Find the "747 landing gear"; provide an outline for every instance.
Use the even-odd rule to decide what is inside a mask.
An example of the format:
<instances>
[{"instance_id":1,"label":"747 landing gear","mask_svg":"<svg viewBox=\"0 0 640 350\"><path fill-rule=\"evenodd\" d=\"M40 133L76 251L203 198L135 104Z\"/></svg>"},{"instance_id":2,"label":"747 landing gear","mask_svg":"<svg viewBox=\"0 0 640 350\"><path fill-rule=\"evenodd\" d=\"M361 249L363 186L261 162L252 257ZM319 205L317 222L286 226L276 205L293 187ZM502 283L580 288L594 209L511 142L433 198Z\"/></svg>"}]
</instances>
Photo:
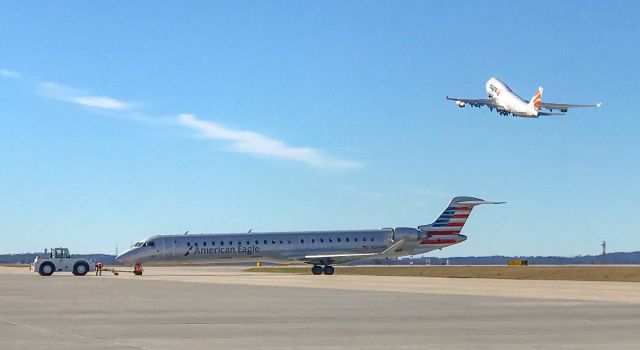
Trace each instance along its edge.
<instances>
[{"instance_id":1,"label":"747 landing gear","mask_svg":"<svg viewBox=\"0 0 640 350\"><path fill-rule=\"evenodd\" d=\"M312 274L315 275L319 275L324 273L326 275L331 275L334 273L334 269L332 266L328 265L324 266L324 268L318 265L314 265L311 270Z\"/></svg>"}]
</instances>

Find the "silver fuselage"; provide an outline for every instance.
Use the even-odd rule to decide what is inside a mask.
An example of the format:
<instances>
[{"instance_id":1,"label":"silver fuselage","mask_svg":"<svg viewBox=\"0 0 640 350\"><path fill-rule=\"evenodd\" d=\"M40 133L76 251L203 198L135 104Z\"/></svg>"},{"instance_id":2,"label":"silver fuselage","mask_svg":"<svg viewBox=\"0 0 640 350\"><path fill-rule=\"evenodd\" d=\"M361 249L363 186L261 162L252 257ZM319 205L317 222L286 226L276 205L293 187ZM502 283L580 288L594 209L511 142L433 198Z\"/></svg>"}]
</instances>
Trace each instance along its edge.
<instances>
[{"instance_id":1,"label":"silver fuselage","mask_svg":"<svg viewBox=\"0 0 640 350\"><path fill-rule=\"evenodd\" d=\"M234 262L261 261L280 262L303 261L305 256L318 255L355 254L378 253L383 252L399 239L405 239L402 249L386 256L403 256L423 253L464 241L467 237L460 234L446 241L428 241L423 232L414 228L391 228L385 229L337 231L285 232L257 233L215 234L162 235L154 236L139 242L117 257L118 261L127 264L143 263L148 264L171 264L202 263L222 261Z\"/></svg>"}]
</instances>

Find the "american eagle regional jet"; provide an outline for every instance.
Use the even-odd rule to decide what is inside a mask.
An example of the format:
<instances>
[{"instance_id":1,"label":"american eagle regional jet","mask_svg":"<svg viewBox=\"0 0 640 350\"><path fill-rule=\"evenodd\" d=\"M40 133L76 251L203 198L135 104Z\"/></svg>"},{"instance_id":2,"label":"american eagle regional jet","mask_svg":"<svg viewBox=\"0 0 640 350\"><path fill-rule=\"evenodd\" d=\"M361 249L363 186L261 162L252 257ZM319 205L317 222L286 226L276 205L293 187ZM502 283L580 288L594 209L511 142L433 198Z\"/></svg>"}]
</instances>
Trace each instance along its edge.
<instances>
[{"instance_id":1,"label":"american eagle regional jet","mask_svg":"<svg viewBox=\"0 0 640 350\"><path fill-rule=\"evenodd\" d=\"M255 233L179 235L159 235L148 238L136 243L128 250L115 258L124 264L162 263L171 264L228 261L238 262L247 261L293 262L298 261L313 265L311 272L316 275L324 274L329 275L334 273L333 265L365 258L385 258L421 254L465 241L468 238L460 233L471 212L475 206L483 204L500 204L505 202L492 202L472 197L455 197L433 223L415 228L405 227L342 231L314 231Z\"/></svg>"},{"instance_id":2,"label":"american eagle regional jet","mask_svg":"<svg viewBox=\"0 0 640 350\"><path fill-rule=\"evenodd\" d=\"M538 118L539 116L562 115L571 108L600 107L602 103L592 104L577 104L549 103L541 101L543 88L539 87L536 91L531 100L525 100L516 94L504 83L498 79L492 77L486 83L486 91L488 95L488 99L476 99L454 98L446 96L447 100L455 101L456 105L462 108L468 105L475 107L487 106L492 112L494 108L500 115L508 116L512 115L515 117ZM556 109L563 113L552 112Z\"/></svg>"}]
</instances>

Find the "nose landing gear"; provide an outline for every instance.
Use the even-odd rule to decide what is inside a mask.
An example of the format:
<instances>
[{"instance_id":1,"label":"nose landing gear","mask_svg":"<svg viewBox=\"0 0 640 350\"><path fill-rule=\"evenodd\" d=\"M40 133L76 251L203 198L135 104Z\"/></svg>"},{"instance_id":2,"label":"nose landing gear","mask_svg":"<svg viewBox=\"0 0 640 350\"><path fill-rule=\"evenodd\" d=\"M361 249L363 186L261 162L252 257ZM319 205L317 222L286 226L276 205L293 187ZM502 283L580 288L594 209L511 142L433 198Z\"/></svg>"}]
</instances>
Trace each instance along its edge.
<instances>
[{"instance_id":1,"label":"nose landing gear","mask_svg":"<svg viewBox=\"0 0 640 350\"><path fill-rule=\"evenodd\" d=\"M327 265L323 267L319 265L314 265L311 270L312 274L315 275L320 275L324 273L326 275L331 275L334 273L334 269L331 265Z\"/></svg>"}]
</instances>

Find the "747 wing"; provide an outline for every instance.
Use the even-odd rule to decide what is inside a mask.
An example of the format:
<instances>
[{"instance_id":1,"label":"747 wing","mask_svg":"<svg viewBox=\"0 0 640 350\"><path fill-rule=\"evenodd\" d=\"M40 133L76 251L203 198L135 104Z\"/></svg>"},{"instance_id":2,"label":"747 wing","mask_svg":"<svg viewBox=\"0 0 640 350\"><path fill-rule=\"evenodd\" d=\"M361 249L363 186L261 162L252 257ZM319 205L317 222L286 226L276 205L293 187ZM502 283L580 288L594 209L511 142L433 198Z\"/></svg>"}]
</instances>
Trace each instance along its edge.
<instances>
[{"instance_id":1,"label":"747 wing","mask_svg":"<svg viewBox=\"0 0 640 350\"><path fill-rule=\"evenodd\" d=\"M457 98L453 98L446 96L447 101L448 100L454 101L459 107L463 107L468 104L469 105L475 107L487 106L491 109L498 109L503 108L498 104L497 104L496 100L491 98L483 99L473 99Z\"/></svg>"},{"instance_id":2,"label":"747 wing","mask_svg":"<svg viewBox=\"0 0 640 350\"><path fill-rule=\"evenodd\" d=\"M550 111L556 110L560 110L562 112L567 112L569 109L574 108L583 108L592 107L599 108L602 104L603 103L591 104L570 104L552 103L540 102L539 107L539 109L547 109ZM526 101L527 103L530 101Z\"/></svg>"}]
</instances>

